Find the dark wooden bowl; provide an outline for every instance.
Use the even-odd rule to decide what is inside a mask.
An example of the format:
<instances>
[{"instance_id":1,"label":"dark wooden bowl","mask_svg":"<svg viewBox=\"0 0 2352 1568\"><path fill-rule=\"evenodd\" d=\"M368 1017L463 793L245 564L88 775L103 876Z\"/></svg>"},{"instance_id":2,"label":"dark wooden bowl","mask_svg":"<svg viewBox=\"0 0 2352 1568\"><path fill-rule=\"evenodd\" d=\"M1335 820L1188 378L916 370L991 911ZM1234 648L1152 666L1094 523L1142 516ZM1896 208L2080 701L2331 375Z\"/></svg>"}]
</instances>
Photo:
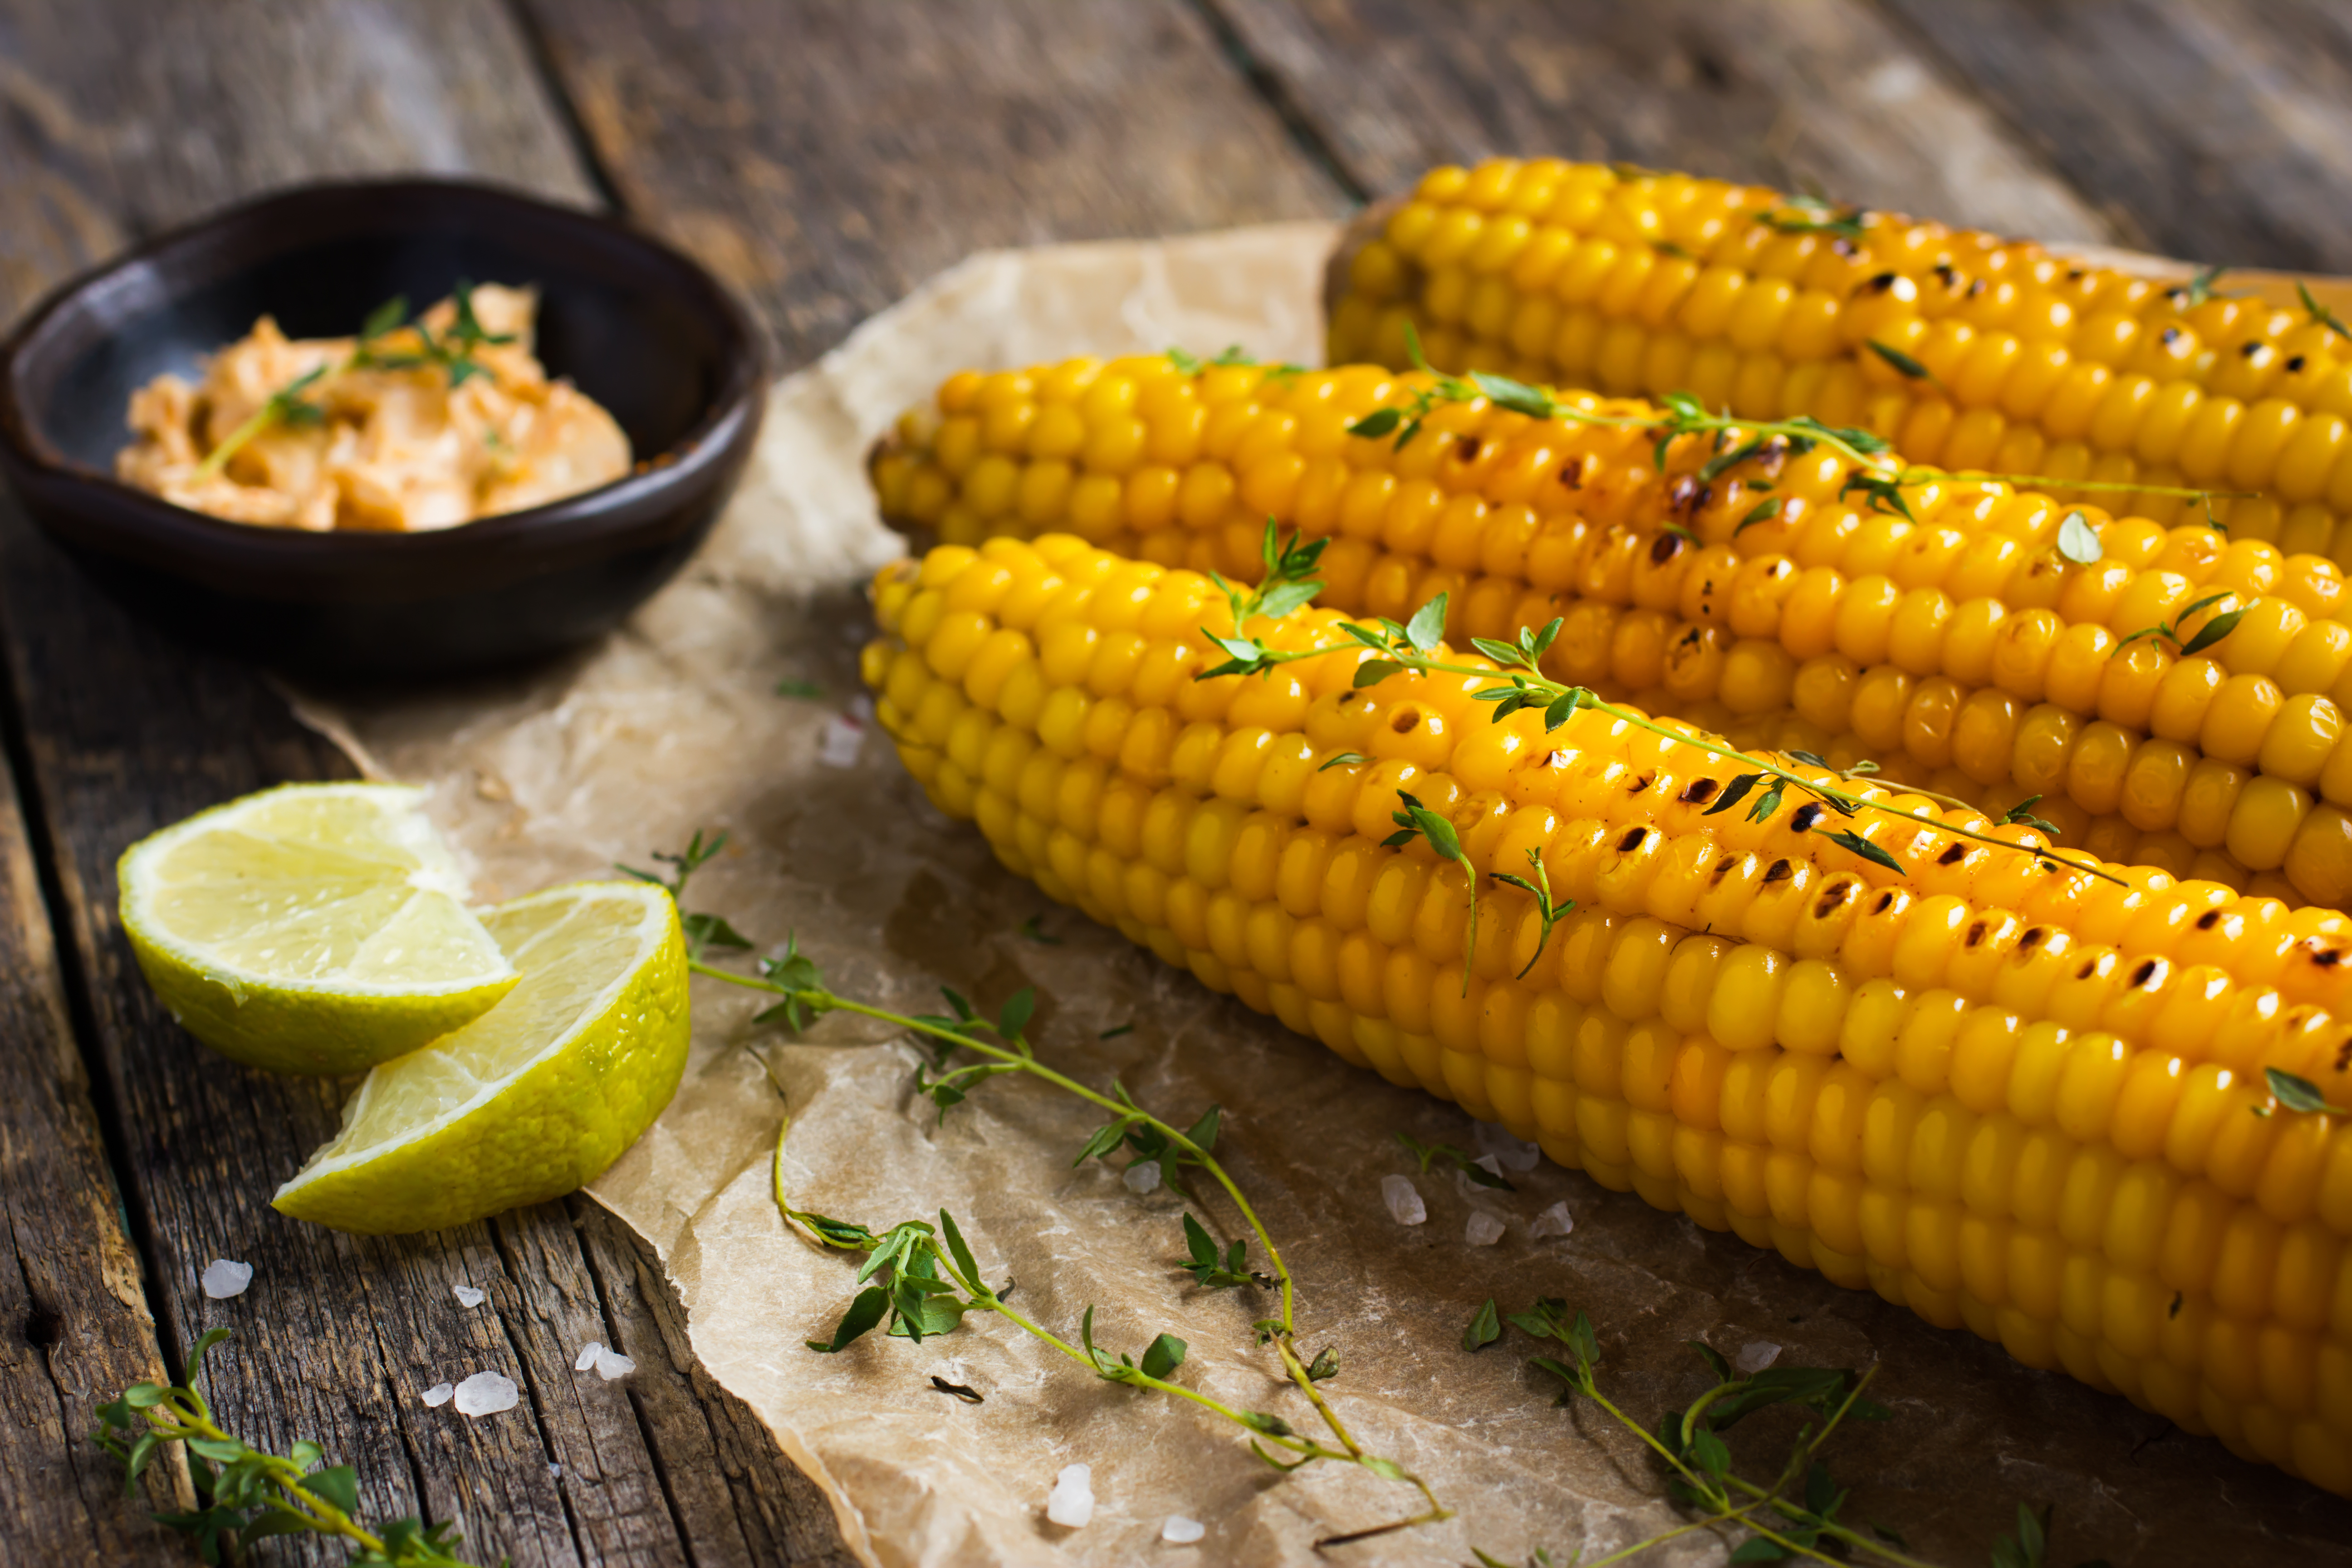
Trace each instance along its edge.
<instances>
[{"instance_id":1,"label":"dark wooden bowl","mask_svg":"<svg viewBox=\"0 0 2352 1568\"><path fill-rule=\"evenodd\" d=\"M300 673L389 678L441 674L544 655L606 631L674 574L706 535L747 458L763 408L766 376L759 331L718 280L685 256L618 223L482 184L420 179L306 186L237 207L152 241L56 290L20 323L0 352L0 468L37 522L119 600L174 632ZM463 280L539 286L538 353L553 376L568 377L615 416L640 462L632 476L565 500L437 531L309 533L218 521L118 483L111 476L131 392L164 370L196 376L201 357L243 336L268 312L293 337L346 335L380 302L401 294L421 308Z\"/></svg>"}]
</instances>

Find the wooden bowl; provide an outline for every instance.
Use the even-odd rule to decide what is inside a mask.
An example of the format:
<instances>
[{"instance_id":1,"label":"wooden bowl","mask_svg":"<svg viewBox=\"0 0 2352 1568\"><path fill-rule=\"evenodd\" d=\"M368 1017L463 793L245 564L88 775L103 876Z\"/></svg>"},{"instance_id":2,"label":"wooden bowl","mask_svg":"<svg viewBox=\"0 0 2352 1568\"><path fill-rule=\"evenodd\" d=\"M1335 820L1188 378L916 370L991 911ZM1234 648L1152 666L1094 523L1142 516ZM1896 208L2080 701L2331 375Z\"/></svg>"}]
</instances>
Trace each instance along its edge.
<instances>
[{"instance_id":1,"label":"wooden bowl","mask_svg":"<svg viewBox=\"0 0 2352 1568\"><path fill-rule=\"evenodd\" d=\"M758 431L767 381L760 331L720 284L690 258L616 222L482 184L422 179L308 185L235 208L153 240L54 291L0 347L0 468L37 522L117 599L172 631L300 673L388 678L445 674L546 655L605 632L671 576L704 538L739 476ZM312 532L236 524L176 506L111 478L131 393L165 370L197 377L201 358L244 336L265 312L294 337L349 335L373 307L398 294L420 305L445 297L460 279L539 287L538 353L552 376L567 377L616 417L640 462L627 478L561 501L432 532Z\"/></svg>"}]
</instances>

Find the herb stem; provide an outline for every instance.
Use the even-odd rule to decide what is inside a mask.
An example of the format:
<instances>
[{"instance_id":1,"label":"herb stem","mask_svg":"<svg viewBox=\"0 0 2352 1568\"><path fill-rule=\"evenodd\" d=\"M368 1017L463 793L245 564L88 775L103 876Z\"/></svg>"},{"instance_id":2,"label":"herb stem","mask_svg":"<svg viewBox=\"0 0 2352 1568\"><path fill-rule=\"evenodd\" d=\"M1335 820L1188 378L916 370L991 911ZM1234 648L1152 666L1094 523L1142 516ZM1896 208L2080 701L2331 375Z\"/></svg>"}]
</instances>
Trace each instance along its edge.
<instances>
[{"instance_id":1,"label":"herb stem","mask_svg":"<svg viewBox=\"0 0 2352 1568\"><path fill-rule=\"evenodd\" d=\"M1139 1120L1157 1131L1174 1147L1199 1163L1226 1194L1264 1249L1281 1292L1281 1330L1286 1336L1295 1332L1295 1293L1293 1279L1277 1247L1254 1206L1222 1164L1182 1130L1098 1091L1014 1049L997 1045L919 1019L856 1002L824 989L796 990L758 978L735 973L691 958L689 971L744 987L796 999L815 1009L852 1013L976 1051L997 1062L1032 1074L1114 1115Z\"/></svg>"},{"instance_id":2,"label":"herb stem","mask_svg":"<svg viewBox=\"0 0 2352 1568\"><path fill-rule=\"evenodd\" d=\"M1586 689L1570 687L1538 677L1514 677L1534 690L1553 698L1578 696L1580 706L1610 715L1618 721L1783 781L1845 808L1848 815L1864 807L1993 847L2033 854L2046 861L2058 862L2061 853L2056 847L2022 845L1950 822L1926 824L1916 815L1889 802L1817 783L1776 763L1745 753L1727 743L1666 725L1633 710L1602 700ZM1388 656L1394 662L1416 672L1454 674L1491 681L1498 678L1496 670L1430 658L1423 655L1396 650ZM2121 877L2070 858L2063 862L2072 871L2128 887ZM1337 643L1297 651L1293 657L1361 651L1360 644ZM1951 797L1911 791L1963 809L1976 810Z\"/></svg>"},{"instance_id":3,"label":"herb stem","mask_svg":"<svg viewBox=\"0 0 2352 1568\"><path fill-rule=\"evenodd\" d=\"M385 1555L387 1549L382 1538L365 1529L338 1507L310 1491L302 1483L302 1472L290 1458L272 1455L262 1458L277 1492L279 1505L304 1521L315 1532L342 1537L368 1551ZM212 1419L201 1395L190 1389L184 1402L180 1390L172 1390L162 1403L144 1411L155 1436L163 1442L198 1440L236 1441Z\"/></svg>"},{"instance_id":4,"label":"herb stem","mask_svg":"<svg viewBox=\"0 0 2352 1568\"><path fill-rule=\"evenodd\" d=\"M274 395L255 412L243 421L201 461L196 471L201 477L209 478L220 473L233 456L252 440L279 421L284 415L278 395Z\"/></svg>"}]
</instances>

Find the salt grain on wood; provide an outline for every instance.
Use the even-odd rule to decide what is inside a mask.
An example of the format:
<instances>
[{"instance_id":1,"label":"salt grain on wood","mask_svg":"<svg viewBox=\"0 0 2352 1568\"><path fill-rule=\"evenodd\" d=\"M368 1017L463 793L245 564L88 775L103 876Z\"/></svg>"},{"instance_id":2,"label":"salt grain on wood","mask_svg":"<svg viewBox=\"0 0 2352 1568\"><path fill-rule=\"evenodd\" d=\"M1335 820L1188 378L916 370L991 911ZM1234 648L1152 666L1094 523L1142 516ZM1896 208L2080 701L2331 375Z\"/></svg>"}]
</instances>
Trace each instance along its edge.
<instances>
[{"instance_id":1,"label":"salt grain on wood","mask_svg":"<svg viewBox=\"0 0 2352 1568\"><path fill-rule=\"evenodd\" d=\"M205 1296L216 1300L240 1296L249 1286L255 1270L251 1265L215 1258L205 1267L199 1279Z\"/></svg>"},{"instance_id":2,"label":"salt grain on wood","mask_svg":"<svg viewBox=\"0 0 2352 1568\"><path fill-rule=\"evenodd\" d=\"M1538 1238L1567 1236L1572 1233L1575 1222L1567 1204L1563 1201L1554 1203L1539 1214L1531 1224L1529 1233L1532 1237Z\"/></svg>"},{"instance_id":3,"label":"salt grain on wood","mask_svg":"<svg viewBox=\"0 0 2352 1568\"><path fill-rule=\"evenodd\" d=\"M422 1403L428 1407L436 1407L449 1402L455 1394L455 1385L444 1381L424 1391L421 1396Z\"/></svg>"},{"instance_id":4,"label":"salt grain on wood","mask_svg":"<svg viewBox=\"0 0 2352 1568\"><path fill-rule=\"evenodd\" d=\"M485 1371L474 1374L457 1384L454 1392L454 1404L457 1412L470 1418L512 1410L519 1401L519 1386L514 1381L496 1372Z\"/></svg>"},{"instance_id":5,"label":"salt grain on wood","mask_svg":"<svg viewBox=\"0 0 2352 1568\"><path fill-rule=\"evenodd\" d=\"M848 768L856 765L859 760L865 732L863 727L845 715L828 718L820 734L819 760L825 767Z\"/></svg>"},{"instance_id":6,"label":"salt grain on wood","mask_svg":"<svg viewBox=\"0 0 2352 1568\"><path fill-rule=\"evenodd\" d=\"M1082 1528L1090 1522L1095 1505L1090 1481L1090 1467L1082 1463L1066 1466L1059 1471L1046 1501L1045 1511L1048 1521L1071 1529Z\"/></svg>"},{"instance_id":7,"label":"salt grain on wood","mask_svg":"<svg viewBox=\"0 0 2352 1568\"><path fill-rule=\"evenodd\" d=\"M1381 1184L1382 1199L1392 1219L1401 1225L1416 1226L1423 1223L1427 1216L1425 1204L1412 1181L1402 1174L1391 1173L1383 1177Z\"/></svg>"},{"instance_id":8,"label":"salt grain on wood","mask_svg":"<svg viewBox=\"0 0 2352 1568\"><path fill-rule=\"evenodd\" d=\"M586 1371L595 1364L603 1347L599 1342L590 1341L583 1347L574 1361L574 1372Z\"/></svg>"},{"instance_id":9,"label":"salt grain on wood","mask_svg":"<svg viewBox=\"0 0 2352 1568\"><path fill-rule=\"evenodd\" d=\"M1202 1522L1182 1515L1172 1515L1164 1522L1160 1539L1167 1543L1182 1545L1198 1542L1205 1536L1205 1527Z\"/></svg>"},{"instance_id":10,"label":"salt grain on wood","mask_svg":"<svg viewBox=\"0 0 2352 1568\"><path fill-rule=\"evenodd\" d=\"M1482 1210L1473 1210L1466 1222L1465 1238L1469 1245L1475 1247L1490 1246L1499 1241L1506 1233L1506 1226L1502 1220Z\"/></svg>"},{"instance_id":11,"label":"salt grain on wood","mask_svg":"<svg viewBox=\"0 0 2352 1568\"><path fill-rule=\"evenodd\" d=\"M453 1291L460 1307L469 1309L479 1305L487 1298L484 1289L463 1284L453 1285Z\"/></svg>"},{"instance_id":12,"label":"salt grain on wood","mask_svg":"<svg viewBox=\"0 0 2352 1568\"><path fill-rule=\"evenodd\" d=\"M1129 1191L1139 1194L1145 1194L1156 1190L1160 1185L1162 1173L1160 1163L1156 1161L1140 1161L1128 1166L1123 1175L1123 1183Z\"/></svg>"},{"instance_id":13,"label":"salt grain on wood","mask_svg":"<svg viewBox=\"0 0 2352 1568\"><path fill-rule=\"evenodd\" d=\"M1751 1342L1743 1345L1733 1359L1734 1367L1742 1373L1751 1375L1770 1366L1780 1356L1782 1346L1768 1342Z\"/></svg>"},{"instance_id":14,"label":"salt grain on wood","mask_svg":"<svg viewBox=\"0 0 2352 1568\"><path fill-rule=\"evenodd\" d=\"M613 1381L633 1373L637 1368L634 1359L600 1346L597 1351L594 1364L598 1375L604 1381Z\"/></svg>"}]
</instances>

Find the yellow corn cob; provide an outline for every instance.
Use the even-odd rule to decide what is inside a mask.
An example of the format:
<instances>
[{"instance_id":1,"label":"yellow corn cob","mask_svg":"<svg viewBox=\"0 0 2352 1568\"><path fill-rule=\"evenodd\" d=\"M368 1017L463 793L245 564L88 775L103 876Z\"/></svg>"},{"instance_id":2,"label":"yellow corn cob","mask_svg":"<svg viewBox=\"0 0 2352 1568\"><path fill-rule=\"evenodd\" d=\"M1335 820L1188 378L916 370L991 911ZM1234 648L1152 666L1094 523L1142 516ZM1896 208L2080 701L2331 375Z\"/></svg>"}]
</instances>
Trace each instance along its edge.
<instances>
[{"instance_id":1,"label":"yellow corn cob","mask_svg":"<svg viewBox=\"0 0 2352 1568\"><path fill-rule=\"evenodd\" d=\"M2338 905L2352 898L2351 628L2334 616L2347 604L2342 573L2321 558L2080 507L2103 554L2081 565L2054 548L2066 509L1995 483L1942 480L1906 487L1906 516L1842 502L1856 469L1826 447L1799 454L1780 441L1733 465L1738 433L1678 437L1658 460L1647 431L1538 419L1478 402L1440 405L1405 446L1347 435L1348 426L1428 381L1366 367L1293 374L1234 365L1189 374L1160 357L949 380L935 421L913 420L874 466L885 516L937 529L950 542L1061 526L1124 553L1254 578L1265 518L1331 541L1321 565L1328 604L1399 619L1444 591L1456 634L1498 637L1566 615L1549 668L1562 679L1667 692L1675 709L1717 698L1736 714L1795 705L1825 731L1853 730L1881 758L1901 747L1925 764L2078 804L2285 879L2305 899ZM2236 628L2204 655L2179 654L2200 626L2234 613ZM1584 399L1574 406L1625 417L1647 407ZM2130 634L2178 619L2179 645Z\"/></svg>"},{"instance_id":2,"label":"yellow corn cob","mask_svg":"<svg viewBox=\"0 0 2352 1568\"><path fill-rule=\"evenodd\" d=\"M1942 467L2256 492L2228 506L2231 534L2352 562L2352 346L2316 314L2246 299L2210 298L2047 255L2041 247L1874 212L1842 219L1770 191L1671 174L1625 175L1604 165L1496 160L1475 169L1434 169L1352 258L1328 326L1330 360L1405 363L1404 322L1417 324L1432 363L1445 370L1486 369L1625 395L1685 391L1753 418L1810 412L1832 424L1866 424L1917 460ZM2130 509L2166 521L2183 504L2178 498L2139 493ZM1925 369L1932 380L1906 375L1872 342Z\"/></svg>"},{"instance_id":3,"label":"yellow corn cob","mask_svg":"<svg viewBox=\"0 0 2352 1568\"><path fill-rule=\"evenodd\" d=\"M1590 710L1549 733L1527 712L1493 724L1469 678L1399 676L1354 690L1359 651L1284 665L1266 678L1193 679L1217 655L1193 627L1232 631L1221 595L1199 574L1124 561L1057 535L939 550L881 574L864 674L905 763L943 811L975 820L1010 868L1357 1063L1460 1102L1601 1181L2006 1346L2342 1493L2352 1489L2352 1136L2334 1117L2267 1110L2263 1071L2277 1068L2351 1099L2352 920L2136 868L2117 885L1938 830L1985 819L1864 813L1855 825L1898 862L1896 874L1802 830L1820 807L1786 803L1763 823L1705 811L1739 766ZM1381 842L1401 788L1447 817L1481 880L1475 943L1462 868ZM1525 868L1529 849L1576 910L1543 946L1532 900L1483 874ZM1282 648L1333 643L1336 615L1313 610L1252 629Z\"/></svg>"},{"instance_id":4,"label":"yellow corn cob","mask_svg":"<svg viewBox=\"0 0 2352 1568\"><path fill-rule=\"evenodd\" d=\"M1873 777L1897 788L1923 790L1960 800L1997 820L2032 797L2031 813L2057 827L2059 842L2104 861L2156 868L2179 878L2223 883L2242 894L2279 899L2297 907L2309 901L2278 871L2253 873L2220 847L2192 842L2176 829L2148 827L2120 814L2093 815L2063 795L2038 794L2011 781L1985 786L1955 767L1928 768L1899 751L1888 754L1851 731L1833 735L1792 708L1764 715L1736 715L1717 703L1682 704L1662 690L1633 694L1630 705L1653 712L1672 711L1681 720L1723 736L1745 751L1801 752L1822 758L1841 773L1865 760L1876 765ZM1614 695L1606 686L1598 689L1604 698Z\"/></svg>"}]
</instances>

